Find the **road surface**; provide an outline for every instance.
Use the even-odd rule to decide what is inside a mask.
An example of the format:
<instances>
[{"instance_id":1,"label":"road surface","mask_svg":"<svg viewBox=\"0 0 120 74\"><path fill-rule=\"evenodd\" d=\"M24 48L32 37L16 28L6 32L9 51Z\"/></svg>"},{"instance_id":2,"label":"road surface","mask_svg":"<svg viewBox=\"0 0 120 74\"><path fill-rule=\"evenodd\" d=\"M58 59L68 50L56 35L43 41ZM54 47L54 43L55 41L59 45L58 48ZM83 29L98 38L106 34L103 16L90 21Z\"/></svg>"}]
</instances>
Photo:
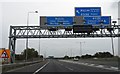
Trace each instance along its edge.
<instances>
[{"instance_id":1,"label":"road surface","mask_svg":"<svg viewBox=\"0 0 120 74\"><path fill-rule=\"evenodd\" d=\"M70 63L56 60L49 60L47 65L42 69L38 72L116 72L114 70L110 70L99 68L87 66L78 64Z\"/></svg>"},{"instance_id":2,"label":"road surface","mask_svg":"<svg viewBox=\"0 0 120 74\"><path fill-rule=\"evenodd\" d=\"M113 59L108 60L110 59L107 60L99 60L95 59L97 60L93 59L85 59L81 60L80 58L79 62L89 63L94 64L96 64L108 66L118 67L119 63L118 65L118 59L115 60Z\"/></svg>"},{"instance_id":3,"label":"road surface","mask_svg":"<svg viewBox=\"0 0 120 74\"><path fill-rule=\"evenodd\" d=\"M53 59L49 59L46 61L34 64L20 68L8 71L7 73L12 72L30 72L32 74L40 74L42 72L117 72L119 71L105 69L103 68L88 66L80 64L71 63L57 60Z\"/></svg>"}]
</instances>

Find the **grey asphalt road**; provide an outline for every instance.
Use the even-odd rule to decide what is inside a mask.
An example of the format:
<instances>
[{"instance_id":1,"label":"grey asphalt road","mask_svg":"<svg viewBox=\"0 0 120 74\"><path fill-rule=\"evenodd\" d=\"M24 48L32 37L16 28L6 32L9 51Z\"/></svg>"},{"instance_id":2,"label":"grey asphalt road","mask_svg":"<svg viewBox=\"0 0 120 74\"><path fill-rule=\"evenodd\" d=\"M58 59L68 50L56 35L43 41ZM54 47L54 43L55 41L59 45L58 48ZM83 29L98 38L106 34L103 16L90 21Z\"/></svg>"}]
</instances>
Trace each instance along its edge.
<instances>
[{"instance_id":1,"label":"grey asphalt road","mask_svg":"<svg viewBox=\"0 0 120 74\"><path fill-rule=\"evenodd\" d=\"M83 60L79 60L79 62L86 63L95 64L108 66L118 67L119 63L118 65L118 60L113 60L115 61L109 60L97 60L89 59L85 59Z\"/></svg>"},{"instance_id":2,"label":"grey asphalt road","mask_svg":"<svg viewBox=\"0 0 120 74\"><path fill-rule=\"evenodd\" d=\"M11 72L31 72L33 74L40 74L42 72L116 72L118 71L104 69L100 68L92 67L78 64L70 63L57 60L53 59L48 59L47 61L38 63L31 65L18 69L10 71Z\"/></svg>"},{"instance_id":3,"label":"grey asphalt road","mask_svg":"<svg viewBox=\"0 0 120 74\"><path fill-rule=\"evenodd\" d=\"M65 62L60 61L56 60L49 60L49 63L40 71L38 72L115 72L115 71L103 69L101 68L92 67L78 64L76 64Z\"/></svg>"}]
</instances>

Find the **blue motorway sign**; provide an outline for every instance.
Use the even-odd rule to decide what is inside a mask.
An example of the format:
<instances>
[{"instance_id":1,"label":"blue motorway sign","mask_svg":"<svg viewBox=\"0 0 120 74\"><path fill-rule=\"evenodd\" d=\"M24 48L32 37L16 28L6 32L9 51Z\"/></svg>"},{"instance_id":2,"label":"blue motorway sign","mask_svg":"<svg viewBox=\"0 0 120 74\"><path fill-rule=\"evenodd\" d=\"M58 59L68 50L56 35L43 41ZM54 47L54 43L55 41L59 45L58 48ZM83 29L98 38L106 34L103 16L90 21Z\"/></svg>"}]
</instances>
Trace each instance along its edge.
<instances>
[{"instance_id":1,"label":"blue motorway sign","mask_svg":"<svg viewBox=\"0 0 120 74\"><path fill-rule=\"evenodd\" d=\"M101 7L76 7L75 10L75 16L101 16Z\"/></svg>"},{"instance_id":2,"label":"blue motorway sign","mask_svg":"<svg viewBox=\"0 0 120 74\"><path fill-rule=\"evenodd\" d=\"M58 26L63 25L64 26L68 26L73 24L73 19L74 21L73 17L46 17L47 21L48 24L46 25L51 26Z\"/></svg>"},{"instance_id":3,"label":"blue motorway sign","mask_svg":"<svg viewBox=\"0 0 120 74\"><path fill-rule=\"evenodd\" d=\"M88 25L100 25L102 20L103 23L101 24L106 25L111 25L111 16L86 16L85 18L84 16L85 23L83 24Z\"/></svg>"}]
</instances>

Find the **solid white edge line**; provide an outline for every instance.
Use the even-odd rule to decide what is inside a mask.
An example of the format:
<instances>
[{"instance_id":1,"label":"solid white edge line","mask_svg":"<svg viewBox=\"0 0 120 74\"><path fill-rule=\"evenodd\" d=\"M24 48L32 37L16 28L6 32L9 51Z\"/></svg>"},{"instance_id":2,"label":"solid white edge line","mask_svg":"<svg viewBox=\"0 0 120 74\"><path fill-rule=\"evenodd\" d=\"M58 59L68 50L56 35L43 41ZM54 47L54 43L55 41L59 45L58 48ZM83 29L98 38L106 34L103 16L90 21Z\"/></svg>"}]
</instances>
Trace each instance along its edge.
<instances>
[{"instance_id":1,"label":"solid white edge line","mask_svg":"<svg viewBox=\"0 0 120 74\"><path fill-rule=\"evenodd\" d=\"M33 73L34 74L35 74L41 70L48 64L50 63L48 62L45 64L40 68Z\"/></svg>"}]
</instances>

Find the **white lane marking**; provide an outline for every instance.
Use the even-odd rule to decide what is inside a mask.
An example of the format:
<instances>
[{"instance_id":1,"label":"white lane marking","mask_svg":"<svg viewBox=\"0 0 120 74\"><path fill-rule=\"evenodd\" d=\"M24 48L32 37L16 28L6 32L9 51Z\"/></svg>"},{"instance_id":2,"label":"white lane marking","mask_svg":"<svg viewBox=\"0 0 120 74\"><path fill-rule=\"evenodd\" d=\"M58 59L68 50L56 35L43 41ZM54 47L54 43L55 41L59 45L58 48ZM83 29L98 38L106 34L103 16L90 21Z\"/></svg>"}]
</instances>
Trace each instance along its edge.
<instances>
[{"instance_id":1,"label":"white lane marking","mask_svg":"<svg viewBox=\"0 0 120 74\"><path fill-rule=\"evenodd\" d=\"M103 65L99 65L95 67L101 67L99 68L105 67Z\"/></svg>"},{"instance_id":2,"label":"white lane marking","mask_svg":"<svg viewBox=\"0 0 120 74\"><path fill-rule=\"evenodd\" d=\"M73 71L73 69L72 68L68 68L68 69Z\"/></svg>"},{"instance_id":3,"label":"white lane marking","mask_svg":"<svg viewBox=\"0 0 120 74\"><path fill-rule=\"evenodd\" d=\"M94 66L96 64L91 64L88 66Z\"/></svg>"},{"instance_id":4,"label":"white lane marking","mask_svg":"<svg viewBox=\"0 0 120 74\"><path fill-rule=\"evenodd\" d=\"M116 69L117 71L118 67L111 67L111 69Z\"/></svg>"},{"instance_id":5,"label":"white lane marking","mask_svg":"<svg viewBox=\"0 0 120 74\"><path fill-rule=\"evenodd\" d=\"M92 63L93 66L90 67L95 67L105 69L110 70L119 71L117 67L114 67L106 68L102 65L97 65L96 67L94 63L94 66ZM73 63L73 61L63 60L58 60L61 61L71 63ZM87 64L89 63L77 63L76 64L86 65L87 66L91 66ZM74 63L75 63L75 62L74 61Z\"/></svg>"},{"instance_id":6,"label":"white lane marking","mask_svg":"<svg viewBox=\"0 0 120 74\"><path fill-rule=\"evenodd\" d=\"M88 65L88 63L84 63L84 65Z\"/></svg>"},{"instance_id":7,"label":"white lane marking","mask_svg":"<svg viewBox=\"0 0 120 74\"><path fill-rule=\"evenodd\" d=\"M65 67L68 69L73 71L73 69L68 67Z\"/></svg>"},{"instance_id":8,"label":"white lane marking","mask_svg":"<svg viewBox=\"0 0 120 74\"><path fill-rule=\"evenodd\" d=\"M33 73L34 74L38 73L38 72L44 68L48 63L49 65L49 62L48 62L45 64L40 68Z\"/></svg>"},{"instance_id":9,"label":"white lane marking","mask_svg":"<svg viewBox=\"0 0 120 74\"><path fill-rule=\"evenodd\" d=\"M103 68L109 70L120 71L120 70L116 69L108 68Z\"/></svg>"},{"instance_id":10,"label":"white lane marking","mask_svg":"<svg viewBox=\"0 0 120 74\"><path fill-rule=\"evenodd\" d=\"M85 64L83 63L78 63L81 64Z\"/></svg>"}]
</instances>

